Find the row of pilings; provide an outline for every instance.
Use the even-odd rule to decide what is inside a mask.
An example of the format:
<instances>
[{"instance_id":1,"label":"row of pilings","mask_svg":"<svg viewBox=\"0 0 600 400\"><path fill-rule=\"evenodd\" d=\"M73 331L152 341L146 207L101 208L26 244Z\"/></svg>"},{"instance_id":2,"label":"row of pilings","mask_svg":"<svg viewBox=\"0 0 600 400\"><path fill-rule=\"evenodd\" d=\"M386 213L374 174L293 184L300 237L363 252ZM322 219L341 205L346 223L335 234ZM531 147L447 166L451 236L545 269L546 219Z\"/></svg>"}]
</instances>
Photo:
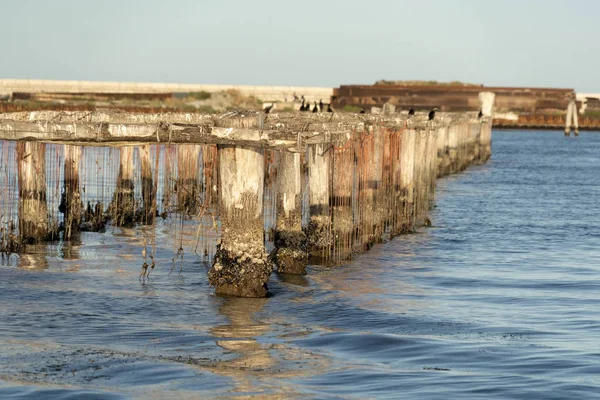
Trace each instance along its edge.
<instances>
[{"instance_id":1,"label":"row of pilings","mask_svg":"<svg viewBox=\"0 0 600 400\"><path fill-rule=\"evenodd\" d=\"M177 255L191 246L210 259L209 280L219 294L249 297L266 296L268 278L274 269L281 273L305 274L308 263L338 264L384 240L409 232L426 223L434 199L436 178L485 162L491 156L491 123L474 116L440 116L437 121L396 120L390 125L376 119L358 121L337 132L329 128L309 137L298 135L298 145L285 148L275 148L249 142L208 144L138 143L134 145L95 146L6 140L0 141L0 223L0 250L5 253L26 251L26 244L56 240L68 241L83 231L105 231L108 227L154 225L165 220L172 221L172 234ZM195 226L197 238L191 243L176 241L184 222Z\"/></svg>"}]
</instances>

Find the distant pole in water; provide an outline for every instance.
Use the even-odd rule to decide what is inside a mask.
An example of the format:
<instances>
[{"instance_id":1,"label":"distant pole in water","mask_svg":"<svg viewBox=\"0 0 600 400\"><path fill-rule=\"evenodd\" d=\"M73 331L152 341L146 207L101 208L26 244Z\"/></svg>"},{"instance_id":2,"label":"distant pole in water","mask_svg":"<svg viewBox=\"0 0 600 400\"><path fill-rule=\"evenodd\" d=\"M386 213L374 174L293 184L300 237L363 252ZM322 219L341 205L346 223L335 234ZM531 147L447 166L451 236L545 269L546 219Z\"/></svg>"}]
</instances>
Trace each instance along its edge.
<instances>
[{"instance_id":1,"label":"distant pole in water","mask_svg":"<svg viewBox=\"0 0 600 400\"><path fill-rule=\"evenodd\" d=\"M567 108L567 112L565 130L565 136L570 136L570 132L574 127L574 135L577 136L579 135L578 122L577 108L574 95L573 94Z\"/></svg>"}]
</instances>

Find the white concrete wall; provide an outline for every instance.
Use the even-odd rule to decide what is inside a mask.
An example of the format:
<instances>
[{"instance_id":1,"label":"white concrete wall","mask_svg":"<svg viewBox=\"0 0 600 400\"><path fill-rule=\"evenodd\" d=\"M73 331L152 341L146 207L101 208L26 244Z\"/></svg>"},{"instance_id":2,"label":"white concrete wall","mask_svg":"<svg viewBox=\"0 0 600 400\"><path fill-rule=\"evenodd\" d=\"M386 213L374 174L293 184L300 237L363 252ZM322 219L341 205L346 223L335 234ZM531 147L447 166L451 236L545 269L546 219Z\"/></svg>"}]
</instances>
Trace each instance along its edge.
<instances>
[{"instance_id":1,"label":"white concrete wall","mask_svg":"<svg viewBox=\"0 0 600 400\"><path fill-rule=\"evenodd\" d=\"M303 94L308 101L318 101L322 99L325 104L329 102L330 97L333 93L333 88L321 87L279 86L222 85L192 84L164 83L109 82L77 81L33 80L0 79L0 93L8 94L14 92L32 92L36 93L49 92L82 93L153 93L176 92L197 92L201 91L212 92L218 92L232 89L239 90L242 94L256 97L264 101L292 101L294 91L299 97Z\"/></svg>"}]
</instances>

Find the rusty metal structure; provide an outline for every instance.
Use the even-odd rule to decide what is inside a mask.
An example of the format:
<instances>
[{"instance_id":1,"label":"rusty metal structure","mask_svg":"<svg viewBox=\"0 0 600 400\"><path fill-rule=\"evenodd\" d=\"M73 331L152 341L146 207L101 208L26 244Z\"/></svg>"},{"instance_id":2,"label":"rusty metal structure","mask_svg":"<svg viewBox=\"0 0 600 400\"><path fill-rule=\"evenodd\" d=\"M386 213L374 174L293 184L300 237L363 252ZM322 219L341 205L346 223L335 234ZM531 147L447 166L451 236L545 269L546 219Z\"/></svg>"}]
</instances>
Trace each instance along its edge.
<instances>
[{"instance_id":1,"label":"rusty metal structure","mask_svg":"<svg viewBox=\"0 0 600 400\"><path fill-rule=\"evenodd\" d=\"M374 85L343 85L335 89L331 101L333 108L343 108L347 106L361 107L367 109L371 107L381 107L387 103L393 104L398 108L406 110L411 107L417 110L428 110L435 107L442 111L450 112L475 111L479 109L480 103L478 96L480 92L494 92L496 96L495 109L501 111L512 111L533 113L543 110L565 110L571 97L574 93L574 89L546 88L492 87L486 87L482 85L411 85L378 84Z\"/></svg>"}]
</instances>

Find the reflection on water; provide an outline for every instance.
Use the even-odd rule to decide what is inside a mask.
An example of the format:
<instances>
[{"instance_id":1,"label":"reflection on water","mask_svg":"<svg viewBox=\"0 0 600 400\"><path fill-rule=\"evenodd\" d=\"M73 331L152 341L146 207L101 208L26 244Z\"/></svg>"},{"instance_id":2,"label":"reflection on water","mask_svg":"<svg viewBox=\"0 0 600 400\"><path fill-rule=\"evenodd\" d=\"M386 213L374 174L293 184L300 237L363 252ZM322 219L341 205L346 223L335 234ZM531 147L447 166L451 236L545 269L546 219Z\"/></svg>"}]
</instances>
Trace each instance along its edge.
<instances>
[{"instance_id":1,"label":"reflection on water","mask_svg":"<svg viewBox=\"0 0 600 400\"><path fill-rule=\"evenodd\" d=\"M25 256L1 256L0 274L0 398L153 398L244 397L373 398L599 398L600 257L597 250L600 228L600 211L596 204L600 194L600 135L585 132L578 138L564 138L561 132L494 132L494 156L488 165L439 181L437 206L432 214L433 226L378 246L342 267L310 266L307 276L273 275L269 286L273 296L266 299L217 298L207 281L207 265L201 252L186 251L175 263L170 221L151 228L116 229L103 233L84 232L70 244L54 243L30 248ZM141 249L155 256L156 266L149 278L139 279L140 269L145 259ZM186 249L194 243L194 225L184 221Z\"/></svg>"}]
</instances>

